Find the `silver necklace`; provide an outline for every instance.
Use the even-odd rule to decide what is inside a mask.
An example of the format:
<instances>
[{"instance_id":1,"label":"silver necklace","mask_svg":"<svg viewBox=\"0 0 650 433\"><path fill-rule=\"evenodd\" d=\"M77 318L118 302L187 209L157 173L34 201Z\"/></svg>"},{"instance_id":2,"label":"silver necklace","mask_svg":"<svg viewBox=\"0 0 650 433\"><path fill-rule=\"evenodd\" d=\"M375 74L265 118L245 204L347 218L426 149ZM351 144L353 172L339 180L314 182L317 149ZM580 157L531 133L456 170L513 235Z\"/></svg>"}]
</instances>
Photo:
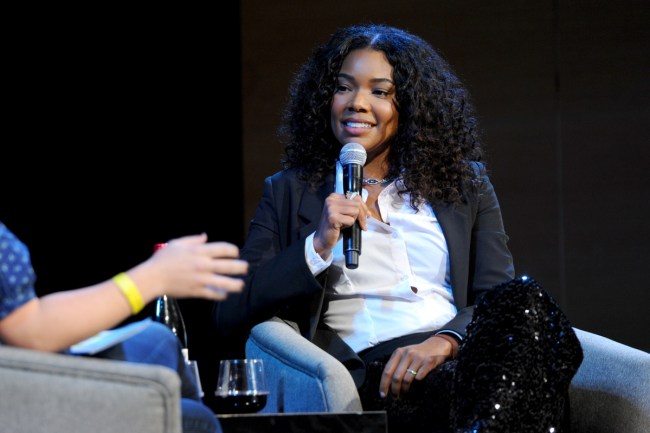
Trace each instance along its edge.
<instances>
[{"instance_id":1,"label":"silver necklace","mask_svg":"<svg viewBox=\"0 0 650 433\"><path fill-rule=\"evenodd\" d=\"M375 185L379 184L384 185L393 181L396 178L385 178L381 179L371 178L363 178L361 182L365 185Z\"/></svg>"}]
</instances>

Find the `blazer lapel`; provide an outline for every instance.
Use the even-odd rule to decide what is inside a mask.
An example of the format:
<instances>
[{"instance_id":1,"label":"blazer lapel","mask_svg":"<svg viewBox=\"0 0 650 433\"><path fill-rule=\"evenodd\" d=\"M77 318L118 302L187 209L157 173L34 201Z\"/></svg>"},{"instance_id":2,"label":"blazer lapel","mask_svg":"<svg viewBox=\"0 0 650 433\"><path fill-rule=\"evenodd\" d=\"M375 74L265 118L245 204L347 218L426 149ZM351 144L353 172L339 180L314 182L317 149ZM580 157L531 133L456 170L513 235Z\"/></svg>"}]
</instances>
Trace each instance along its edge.
<instances>
[{"instance_id":1,"label":"blazer lapel","mask_svg":"<svg viewBox=\"0 0 650 433\"><path fill-rule=\"evenodd\" d=\"M306 237L316 230L322 211L324 200L330 193L334 191L334 175L329 175L324 182L315 192L306 187L303 189L302 194L299 200L299 205L297 214L298 218L298 228L300 240Z\"/></svg>"}]
</instances>

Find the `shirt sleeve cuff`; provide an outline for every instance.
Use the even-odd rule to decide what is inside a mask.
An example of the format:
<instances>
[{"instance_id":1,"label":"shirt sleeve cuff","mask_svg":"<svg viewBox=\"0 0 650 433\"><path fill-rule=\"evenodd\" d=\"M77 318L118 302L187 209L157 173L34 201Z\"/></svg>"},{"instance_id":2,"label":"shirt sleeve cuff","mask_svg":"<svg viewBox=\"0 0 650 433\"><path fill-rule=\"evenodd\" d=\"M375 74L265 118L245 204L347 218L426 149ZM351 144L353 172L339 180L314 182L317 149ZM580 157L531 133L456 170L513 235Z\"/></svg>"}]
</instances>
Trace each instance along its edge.
<instances>
[{"instance_id":1,"label":"shirt sleeve cuff","mask_svg":"<svg viewBox=\"0 0 650 433\"><path fill-rule=\"evenodd\" d=\"M314 235L316 233L313 233L307 237L305 243L305 257L309 268L314 276L318 275L324 270L332 264L333 258L331 253L327 259L328 260L323 260L319 254L315 251L313 243Z\"/></svg>"},{"instance_id":2,"label":"shirt sleeve cuff","mask_svg":"<svg viewBox=\"0 0 650 433\"><path fill-rule=\"evenodd\" d=\"M463 341L463 336L458 333L454 331L450 330L443 330L445 329L438 331L435 335L443 334L444 335L449 335L457 339L459 343L460 342Z\"/></svg>"}]
</instances>

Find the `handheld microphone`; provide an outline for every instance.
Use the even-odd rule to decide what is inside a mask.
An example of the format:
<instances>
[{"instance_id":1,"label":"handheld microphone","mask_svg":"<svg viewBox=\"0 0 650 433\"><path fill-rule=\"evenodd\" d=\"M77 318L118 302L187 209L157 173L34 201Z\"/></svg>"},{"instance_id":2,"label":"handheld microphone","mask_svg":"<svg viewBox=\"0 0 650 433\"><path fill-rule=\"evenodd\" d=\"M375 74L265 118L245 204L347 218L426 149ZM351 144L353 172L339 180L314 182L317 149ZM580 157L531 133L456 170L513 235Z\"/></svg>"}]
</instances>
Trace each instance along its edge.
<instances>
[{"instance_id":1,"label":"handheld microphone","mask_svg":"<svg viewBox=\"0 0 650 433\"><path fill-rule=\"evenodd\" d=\"M362 145L355 143L347 143L342 148L340 152L339 159L343 169L343 190L346 196L352 193L361 194L363 174L363 169L367 156L366 152ZM345 256L346 267L350 269L356 269L359 264L359 256L361 253L361 228L357 219L353 225L342 230L343 236L343 248Z\"/></svg>"}]
</instances>

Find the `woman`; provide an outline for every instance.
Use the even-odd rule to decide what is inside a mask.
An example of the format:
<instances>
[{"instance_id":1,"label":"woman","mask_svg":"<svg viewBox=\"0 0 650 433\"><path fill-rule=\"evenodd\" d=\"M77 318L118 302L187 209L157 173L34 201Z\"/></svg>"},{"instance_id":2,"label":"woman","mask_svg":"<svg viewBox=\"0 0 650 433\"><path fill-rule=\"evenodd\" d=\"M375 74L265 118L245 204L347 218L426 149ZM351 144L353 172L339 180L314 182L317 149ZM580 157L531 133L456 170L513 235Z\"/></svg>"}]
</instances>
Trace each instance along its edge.
<instances>
[{"instance_id":1,"label":"woman","mask_svg":"<svg viewBox=\"0 0 650 433\"><path fill-rule=\"evenodd\" d=\"M484 164L476 119L468 93L447 64L425 40L400 29L382 25L343 27L313 53L294 78L280 131L285 144L284 170L268 177L241 256L251 264L245 290L215 307L215 321L221 329L253 325L274 315L297 324L303 335L342 361L354 376L365 410L387 409L389 430L441 432L557 432L564 429L567 387L583 356L569 323L555 303L532 278L516 278L498 201ZM361 145L366 152L362 196L344 195L341 164L336 160L349 143ZM362 231L362 249L357 269L346 267L341 232L358 223Z\"/></svg>"},{"instance_id":2,"label":"woman","mask_svg":"<svg viewBox=\"0 0 650 433\"><path fill-rule=\"evenodd\" d=\"M237 246L223 242L208 242L205 234L185 237L173 240L147 260L124 273L119 273L112 279L87 287L59 292L37 297L34 285L36 280L28 248L0 221L0 344L4 344L43 351L72 353L69 348L102 331L113 327L139 311L152 300L164 294L179 298L202 298L215 301L223 300L231 293L241 291L244 282L237 276L247 272L247 262L238 259L239 252ZM181 379L182 411L183 432L188 433L221 433L221 428L213 412L201 402L194 376L185 363L178 338L164 325L154 322L142 322L143 329L138 333L93 355L102 358L162 365L177 371Z\"/></svg>"}]
</instances>

